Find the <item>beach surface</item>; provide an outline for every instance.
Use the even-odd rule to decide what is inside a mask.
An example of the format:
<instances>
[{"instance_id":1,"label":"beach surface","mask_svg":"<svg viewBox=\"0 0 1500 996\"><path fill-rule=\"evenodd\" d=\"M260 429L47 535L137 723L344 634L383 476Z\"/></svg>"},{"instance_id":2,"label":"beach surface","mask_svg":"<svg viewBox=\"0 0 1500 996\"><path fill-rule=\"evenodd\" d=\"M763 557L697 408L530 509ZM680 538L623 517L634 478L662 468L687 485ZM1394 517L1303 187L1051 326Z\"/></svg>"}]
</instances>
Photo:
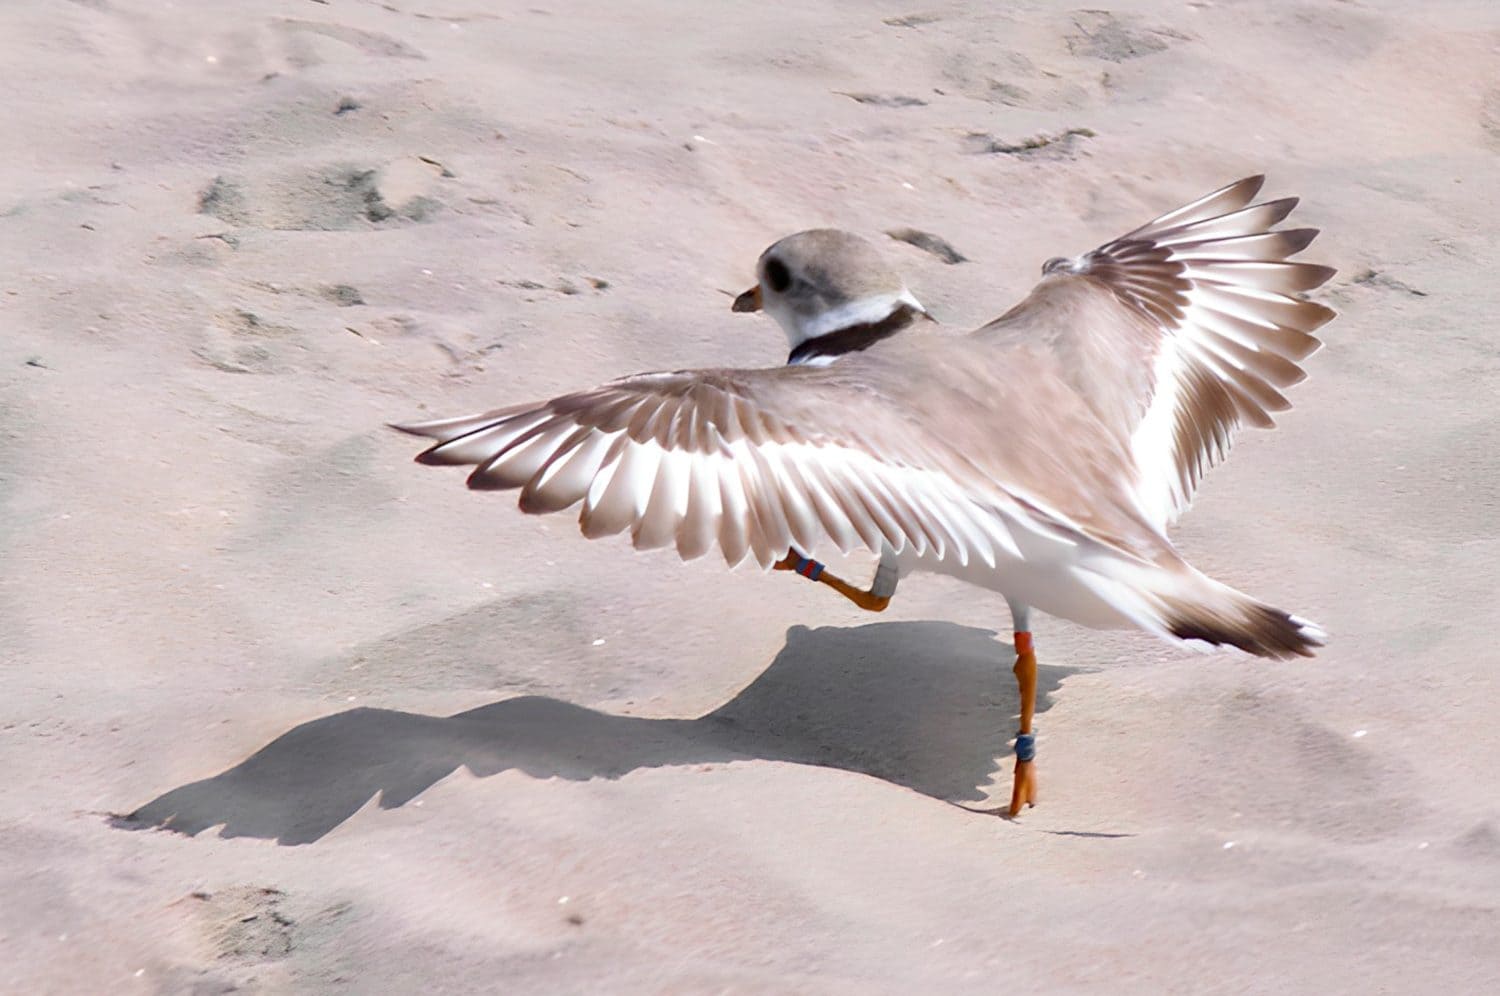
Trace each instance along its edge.
<instances>
[{"instance_id":1,"label":"beach surface","mask_svg":"<svg viewBox=\"0 0 1500 996\"><path fill-rule=\"evenodd\" d=\"M0 555L0 991L8 993L1497 993L1500 975L1500 6L1490 2L1131 2L1094 10L1057 4L580 2L14 0L0 11ZM1016 701L1004 600L938 577L910 578L879 617L793 576L580 539L572 516L523 517L509 495L466 492L461 472L413 465L417 444L384 425L540 399L640 370L780 363L787 347L772 321L729 312L764 246L794 230L831 224L871 237L943 323L971 327L1010 308L1052 256L1078 254L1202 193L1264 171L1267 197L1302 196L1290 223L1324 229L1304 258L1340 270L1316 298L1340 311L1276 432L1246 431L1173 536L1200 569L1325 626L1332 642L1316 659L1274 663L1038 618L1040 804L1013 822L982 813L1008 801ZM903 228L945 239L962 263L885 235Z\"/></svg>"}]
</instances>

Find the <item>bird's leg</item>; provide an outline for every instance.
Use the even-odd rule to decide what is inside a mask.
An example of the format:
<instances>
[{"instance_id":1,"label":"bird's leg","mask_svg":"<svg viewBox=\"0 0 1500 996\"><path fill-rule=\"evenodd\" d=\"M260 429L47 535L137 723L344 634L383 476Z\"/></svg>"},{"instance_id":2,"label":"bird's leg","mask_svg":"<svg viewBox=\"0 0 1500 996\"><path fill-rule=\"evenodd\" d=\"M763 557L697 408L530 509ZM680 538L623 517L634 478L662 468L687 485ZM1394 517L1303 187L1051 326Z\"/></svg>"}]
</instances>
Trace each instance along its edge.
<instances>
[{"instance_id":1,"label":"bird's leg","mask_svg":"<svg viewBox=\"0 0 1500 996\"><path fill-rule=\"evenodd\" d=\"M793 551L773 566L777 570L792 570L809 579L829 586L863 609L875 612L883 611L889 604L896 588L899 576L894 552L887 548L883 550L879 567L869 590L858 589L829 572L822 564Z\"/></svg>"},{"instance_id":2,"label":"bird's leg","mask_svg":"<svg viewBox=\"0 0 1500 996\"><path fill-rule=\"evenodd\" d=\"M1033 647L1032 634L1028 631L1017 631L1014 635L1017 656L1014 668L1020 699L1020 722L1015 745L1016 761L1009 815L1015 817L1024 806L1036 805L1036 776L1034 768L1035 738L1032 728L1037 682L1037 665Z\"/></svg>"},{"instance_id":3,"label":"bird's leg","mask_svg":"<svg viewBox=\"0 0 1500 996\"><path fill-rule=\"evenodd\" d=\"M1032 727L1035 709L1037 681L1037 667L1032 636L1029 627L1029 607L1012 601L1011 607L1014 624L1014 644L1017 655L1013 670L1017 681L1019 694L1019 727L1015 743L1016 761L1009 815L1016 817L1024 806L1034 806L1036 801L1035 737Z\"/></svg>"}]
</instances>

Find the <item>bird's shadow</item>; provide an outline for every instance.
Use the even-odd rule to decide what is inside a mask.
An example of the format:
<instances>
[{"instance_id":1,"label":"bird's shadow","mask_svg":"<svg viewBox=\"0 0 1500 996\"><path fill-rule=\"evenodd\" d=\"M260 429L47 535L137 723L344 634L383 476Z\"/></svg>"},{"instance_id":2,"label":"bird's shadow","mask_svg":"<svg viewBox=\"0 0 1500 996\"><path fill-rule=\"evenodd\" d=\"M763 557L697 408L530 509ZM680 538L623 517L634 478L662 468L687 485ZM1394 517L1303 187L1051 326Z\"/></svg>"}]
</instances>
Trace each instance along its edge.
<instances>
[{"instance_id":1,"label":"bird's shadow","mask_svg":"<svg viewBox=\"0 0 1500 996\"><path fill-rule=\"evenodd\" d=\"M858 771L952 803L984 800L983 786L1008 752L1017 704L1012 648L989 631L939 622L892 622L845 629L793 627L771 666L730 701L700 718L643 718L597 711L553 698L530 696L506 699L444 718L377 708L355 708L300 724L221 774L169 790L113 823L129 829L160 827L194 835L218 825L224 837L251 836L295 845L316 842L378 795L381 808L398 808L462 766L481 778L515 768L535 777L616 778L639 768L757 759L783 761ZM1077 669L1039 666L1038 711L1045 711L1063 678Z\"/></svg>"}]
</instances>

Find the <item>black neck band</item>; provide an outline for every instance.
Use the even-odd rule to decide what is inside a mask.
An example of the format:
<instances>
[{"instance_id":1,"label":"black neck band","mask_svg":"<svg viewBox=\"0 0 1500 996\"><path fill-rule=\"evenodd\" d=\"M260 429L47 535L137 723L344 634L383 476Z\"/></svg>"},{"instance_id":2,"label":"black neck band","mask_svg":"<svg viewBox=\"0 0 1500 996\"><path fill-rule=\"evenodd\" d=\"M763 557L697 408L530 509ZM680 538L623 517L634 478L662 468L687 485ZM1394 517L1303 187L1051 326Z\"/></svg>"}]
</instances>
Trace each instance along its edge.
<instances>
[{"instance_id":1,"label":"black neck band","mask_svg":"<svg viewBox=\"0 0 1500 996\"><path fill-rule=\"evenodd\" d=\"M855 324L804 341L790 352L787 362L794 365L818 358L836 356L866 349L877 342L893 335L909 326L919 314L924 314L909 304L903 303L881 321Z\"/></svg>"}]
</instances>

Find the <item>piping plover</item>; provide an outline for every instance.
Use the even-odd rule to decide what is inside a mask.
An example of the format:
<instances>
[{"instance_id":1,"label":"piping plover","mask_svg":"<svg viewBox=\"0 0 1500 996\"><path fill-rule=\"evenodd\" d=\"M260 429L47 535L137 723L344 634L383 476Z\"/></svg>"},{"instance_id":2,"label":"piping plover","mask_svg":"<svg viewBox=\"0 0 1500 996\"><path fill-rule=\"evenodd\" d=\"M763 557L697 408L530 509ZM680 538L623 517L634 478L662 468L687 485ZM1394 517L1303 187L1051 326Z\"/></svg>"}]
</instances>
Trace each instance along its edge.
<instances>
[{"instance_id":1,"label":"piping plover","mask_svg":"<svg viewBox=\"0 0 1500 996\"><path fill-rule=\"evenodd\" d=\"M1022 711L1010 815L1035 799L1033 714L1037 671L1028 615L1031 607L1096 628L1136 627L1169 639L1231 646L1266 657L1310 656L1324 638L1317 626L1211 579L1185 562L1165 535L1208 469L1226 456L1237 427L1272 425L1271 414L1291 407L1280 391L1305 377L1299 364L1321 344L1312 334L1335 313L1301 296L1332 276L1331 268L1289 260L1318 234L1310 229L1273 231L1297 203L1291 198L1253 204L1264 179L1257 175L1222 188L1076 258L1049 260L1030 295L1004 315L966 335L937 333L922 305L866 240L826 228L789 235L760 255L756 285L734 300L734 311L763 310L779 322L791 346L787 365L768 369L718 369L642 374L544 402L398 427L437 441L417 458L425 464L474 466L467 485L476 490L520 489L520 508L534 514L580 506L581 531L590 538L629 532L637 549L673 546L687 560L717 547L731 566L750 556L764 568L791 569L836 588L865 608L883 609L901 577L916 571L942 572L1004 595L1012 610ZM845 553L861 546L881 557L875 583L863 591L831 575L813 558L829 547Z\"/></svg>"}]
</instances>

